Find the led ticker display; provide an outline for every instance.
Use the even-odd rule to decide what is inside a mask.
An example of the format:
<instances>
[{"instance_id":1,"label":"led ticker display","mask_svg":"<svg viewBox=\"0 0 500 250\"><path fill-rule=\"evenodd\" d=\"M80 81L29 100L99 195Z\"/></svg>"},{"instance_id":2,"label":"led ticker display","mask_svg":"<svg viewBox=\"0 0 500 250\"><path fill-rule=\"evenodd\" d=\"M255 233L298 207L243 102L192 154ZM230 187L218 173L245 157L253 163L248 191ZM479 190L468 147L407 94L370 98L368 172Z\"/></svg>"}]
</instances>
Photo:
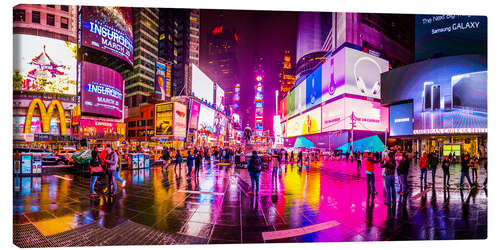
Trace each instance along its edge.
<instances>
[{"instance_id":1,"label":"led ticker display","mask_svg":"<svg viewBox=\"0 0 500 250\"><path fill-rule=\"evenodd\" d=\"M37 36L18 34L13 34L13 41L14 46L13 55L13 76L14 90L51 93L73 95L77 95L76 74L76 44L60 40Z\"/></svg>"},{"instance_id":2,"label":"led ticker display","mask_svg":"<svg viewBox=\"0 0 500 250\"><path fill-rule=\"evenodd\" d=\"M214 102L214 93L213 95L214 82L204 73L195 65L191 65L192 67L192 90L194 96L209 103L209 104L213 104Z\"/></svg>"},{"instance_id":3,"label":"led ticker display","mask_svg":"<svg viewBox=\"0 0 500 250\"><path fill-rule=\"evenodd\" d=\"M321 107L312 110L308 112L288 120L286 123L286 137L292 137L304 135L316 134L321 132L322 117L321 116Z\"/></svg>"},{"instance_id":4,"label":"led ticker display","mask_svg":"<svg viewBox=\"0 0 500 250\"><path fill-rule=\"evenodd\" d=\"M413 134L438 134L461 133L487 133L487 73L486 58L478 55L464 55L460 56L445 57L419 62L392 70L382 75L382 104L390 104L408 101L413 101Z\"/></svg>"},{"instance_id":5,"label":"led ticker display","mask_svg":"<svg viewBox=\"0 0 500 250\"><path fill-rule=\"evenodd\" d=\"M122 118L123 108L123 83L122 76L117 72L111 69L95 64L83 61L82 64L81 89L81 106L82 113L106 116L117 118Z\"/></svg>"},{"instance_id":6,"label":"led ticker display","mask_svg":"<svg viewBox=\"0 0 500 250\"><path fill-rule=\"evenodd\" d=\"M80 13L81 25L80 30L81 34L79 37L82 46L89 47L115 56L133 65L133 54L134 50L132 21L132 8L128 7L114 7L92 6L81 6Z\"/></svg>"}]
</instances>

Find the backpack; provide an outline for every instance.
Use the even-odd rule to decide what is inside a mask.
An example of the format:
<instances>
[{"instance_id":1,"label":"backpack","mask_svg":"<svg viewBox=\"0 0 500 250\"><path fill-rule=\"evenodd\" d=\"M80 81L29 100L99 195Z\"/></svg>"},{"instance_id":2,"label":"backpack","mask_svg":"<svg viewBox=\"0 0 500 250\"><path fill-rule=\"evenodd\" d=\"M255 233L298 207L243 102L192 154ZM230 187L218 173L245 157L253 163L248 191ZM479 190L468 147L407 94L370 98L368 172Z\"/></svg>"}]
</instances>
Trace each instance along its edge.
<instances>
[{"instance_id":1,"label":"backpack","mask_svg":"<svg viewBox=\"0 0 500 250\"><path fill-rule=\"evenodd\" d=\"M260 172L262 171L262 167L260 162L258 158L255 158L251 160L253 161L252 164L252 168L254 172Z\"/></svg>"}]
</instances>

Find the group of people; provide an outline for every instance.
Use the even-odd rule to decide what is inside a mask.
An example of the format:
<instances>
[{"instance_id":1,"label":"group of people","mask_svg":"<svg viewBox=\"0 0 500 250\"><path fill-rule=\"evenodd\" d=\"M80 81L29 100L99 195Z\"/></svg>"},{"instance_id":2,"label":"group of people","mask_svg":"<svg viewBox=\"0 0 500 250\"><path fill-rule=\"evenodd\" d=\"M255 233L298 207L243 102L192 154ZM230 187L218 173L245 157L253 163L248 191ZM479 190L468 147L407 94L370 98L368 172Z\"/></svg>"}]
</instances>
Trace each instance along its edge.
<instances>
[{"instance_id":1,"label":"group of people","mask_svg":"<svg viewBox=\"0 0 500 250\"><path fill-rule=\"evenodd\" d=\"M117 180L122 183L122 188L126 186L126 181L120 177L121 165L120 158L117 151L112 148L110 144L107 144L99 153L98 146L94 147L91 153L91 157L89 166L90 168L91 177L90 194L92 196L96 196L98 195L95 189L95 185L98 179L99 178L103 178L106 183L107 188L103 190L105 194L110 195L116 195L117 189Z\"/></svg>"}]
</instances>

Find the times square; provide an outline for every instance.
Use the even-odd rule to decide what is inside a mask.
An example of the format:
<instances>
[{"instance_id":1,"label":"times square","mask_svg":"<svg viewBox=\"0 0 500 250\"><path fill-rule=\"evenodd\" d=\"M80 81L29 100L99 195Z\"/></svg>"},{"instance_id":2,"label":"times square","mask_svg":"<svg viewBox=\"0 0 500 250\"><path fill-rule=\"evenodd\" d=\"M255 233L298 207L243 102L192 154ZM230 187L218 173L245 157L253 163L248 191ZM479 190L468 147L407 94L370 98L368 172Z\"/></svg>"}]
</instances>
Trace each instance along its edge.
<instances>
[{"instance_id":1,"label":"times square","mask_svg":"<svg viewBox=\"0 0 500 250\"><path fill-rule=\"evenodd\" d=\"M19 247L42 247L325 242L487 239L488 234L487 162L488 158L487 65L487 16L442 15L153 8L31 4L20 4L13 9L13 244Z\"/></svg>"}]
</instances>

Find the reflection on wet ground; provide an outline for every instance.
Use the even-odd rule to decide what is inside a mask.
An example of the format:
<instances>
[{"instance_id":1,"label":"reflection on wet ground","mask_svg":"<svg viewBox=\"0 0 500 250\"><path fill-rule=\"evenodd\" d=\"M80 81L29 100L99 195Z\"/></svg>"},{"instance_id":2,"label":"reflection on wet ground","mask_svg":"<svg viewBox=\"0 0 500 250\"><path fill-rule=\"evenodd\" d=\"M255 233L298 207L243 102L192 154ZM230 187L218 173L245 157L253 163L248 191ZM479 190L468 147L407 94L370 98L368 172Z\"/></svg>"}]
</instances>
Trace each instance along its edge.
<instances>
[{"instance_id":1,"label":"reflection on wet ground","mask_svg":"<svg viewBox=\"0 0 500 250\"><path fill-rule=\"evenodd\" d=\"M443 188L440 168L437 174L435 187L419 188L419 168L414 164L409 174L410 190L407 195L397 195L398 202L392 207L384 206L384 192L381 169L377 167L375 184L378 194L368 197L364 169L356 170L356 163L341 161L320 161L301 168L290 164L281 166L278 175L273 178L271 169L264 171L261 176L261 190L258 196L248 195L250 179L246 170L218 164L205 165L198 178L187 179L185 168L175 170L171 167L166 171L159 167L139 170L125 170L120 174L127 184L114 199L103 196L96 198L89 197L89 178L70 174L61 174L38 177L14 177L14 242L19 246L69 246L147 244L190 244L268 242L325 242L348 241L468 239L484 239L487 235L487 193L485 189L459 191L458 185L460 175L458 166L452 168L451 188ZM480 184L484 180L485 172L480 170Z\"/></svg>"}]
</instances>

